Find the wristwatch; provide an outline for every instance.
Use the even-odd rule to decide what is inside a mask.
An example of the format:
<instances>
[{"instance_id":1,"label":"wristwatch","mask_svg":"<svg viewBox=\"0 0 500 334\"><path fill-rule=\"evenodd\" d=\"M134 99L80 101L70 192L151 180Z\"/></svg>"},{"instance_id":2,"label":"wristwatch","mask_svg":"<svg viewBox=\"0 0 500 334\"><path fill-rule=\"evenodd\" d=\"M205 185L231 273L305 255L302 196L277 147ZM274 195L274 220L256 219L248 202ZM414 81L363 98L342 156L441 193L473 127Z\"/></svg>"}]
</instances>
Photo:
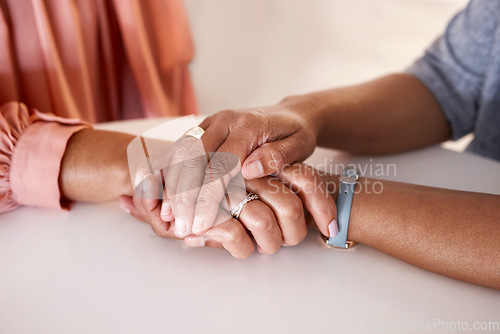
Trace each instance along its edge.
<instances>
[{"instance_id":1,"label":"wristwatch","mask_svg":"<svg viewBox=\"0 0 500 334\"><path fill-rule=\"evenodd\" d=\"M325 245L337 248L347 249L356 245L356 243L347 239L351 207L357 181L359 177L359 172L354 168L350 167L345 169L340 177L340 182L339 191L337 199L337 212L338 232L336 236L328 238Z\"/></svg>"}]
</instances>

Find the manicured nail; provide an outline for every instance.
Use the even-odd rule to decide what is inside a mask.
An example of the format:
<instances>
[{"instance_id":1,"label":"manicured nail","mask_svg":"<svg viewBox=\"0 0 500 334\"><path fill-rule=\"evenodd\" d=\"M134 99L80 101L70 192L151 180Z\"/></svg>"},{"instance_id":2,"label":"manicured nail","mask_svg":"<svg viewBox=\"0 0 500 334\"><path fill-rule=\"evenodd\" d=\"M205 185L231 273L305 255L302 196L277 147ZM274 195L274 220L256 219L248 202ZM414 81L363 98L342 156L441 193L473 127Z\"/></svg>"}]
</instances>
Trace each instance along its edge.
<instances>
[{"instance_id":1,"label":"manicured nail","mask_svg":"<svg viewBox=\"0 0 500 334\"><path fill-rule=\"evenodd\" d=\"M187 226L184 220L185 219L176 219L175 222L175 228L174 232L175 234L178 238L182 238L185 237Z\"/></svg>"},{"instance_id":2,"label":"manicured nail","mask_svg":"<svg viewBox=\"0 0 500 334\"><path fill-rule=\"evenodd\" d=\"M134 182L134 187L136 188L144 179L150 175L147 169L144 168L140 168L136 173L135 179Z\"/></svg>"},{"instance_id":3,"label":"manicured nail","mask_svg":"<svg viewBox=\"0 0 500 334\"><path fill-rule=\"evenodd\" d=\"M250 163L245 166L244 169L245 178L248 179L253 179L262 177L264 174L263 167L260 161L257 160Z\"/></svg>"},{"instance_id":4,"label":"manicured nail","mask_svg":"<svg viewBox=\"0 0 500 334\"><path fill-rule=\"evenodd\" d=\"M120 204L119 203L119 207L127 213L130 214L131 212L128 208Z\"/></svg>"},{"instance_id":5,"label":"manicured nail","mask_svg":"<svg viewBox=\"0 0 500 334\"><path fill-rule=\"evenodd\" d=\"M192 230L194 234L197 234L203 232L204 228L204 221L203 217L197 216L194 219L193 223L193 227Z\"/></svg>"},{"instance_id":6,"label":"manicured nail","mask_svg":"<svg viewBox=\"0 0 500 334\"><path fill-rule=\"evenodd\" d=\"M184 240L186 246L191 247L204 247L206 242L206 238L203 234L202 236L187 236Z\"/></svg>"},{"instance_id":7,"label":"manicured nail","mask_svg":"<svg viewBox=\"0 0 500 334\"><path fill-rule=\"evenodd\" d=\"M168 200L164 200L161 207L161 216L167 216L171 215L172 211L172 208L170 202Z\"/></svg>"},{"instance_id":8,"label":"manicured nail","mask_svg":"<svg viewBox=\"0 0 500 334\"><path fill-rule=\"evenodd\" d=\"M331 237L335 237L337 235L338 231L338 227L336 219L332 219L334 220L328 225L329 235Z\"/></svg>"}]
</instances>

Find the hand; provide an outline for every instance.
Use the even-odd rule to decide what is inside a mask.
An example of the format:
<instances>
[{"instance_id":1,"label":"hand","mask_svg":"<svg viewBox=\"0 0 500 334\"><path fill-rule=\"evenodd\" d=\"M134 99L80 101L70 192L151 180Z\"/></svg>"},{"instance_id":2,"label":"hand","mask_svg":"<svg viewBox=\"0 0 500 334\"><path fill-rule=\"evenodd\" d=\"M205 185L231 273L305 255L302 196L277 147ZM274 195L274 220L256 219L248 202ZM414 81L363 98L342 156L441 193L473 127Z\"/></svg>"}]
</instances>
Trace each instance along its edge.
<instances>
[{"instance_id":1,"label":"hand","mask_svg":"<svg viewBox=\"0 0 500 334\"><path fill-rule=\"evenodd\" d=\"M312 120L306 117L305 108L300 109L290 103L283 102L279 105L257 109L249 109L237 111L231 110L223 111L206 119L201 125L205 132L200 140L187 136L182 138L174 155L172 163L183 167L169 171L166 180L166 191L171 203L166 205L165 212L172 210L176 218L176 235L181 238L192 233L201 235L213 226L218 210L218 206L224 195L231 179L241 171L246 180L253 179L279 172L284 165L305 159L313 152L316 142L317 127ZM177 195L172 200L172 194Z\"/></svg>"},{"instance_id":2,"label":"hand","mask_svg":"<svg viewBox=\"0 0 500 334\"><path fill-rule=\"evenodd\" d=\"M247 258L254 250L253 238L257 244L259 252L265 254L271 254L275 252L283 245L291 246L299 243L305 237L307 230L302 201L297 197L302 196L307 200L303 203L312 214L314 219L318 224L323 234L329 235L328 226L336 215L335 205L325 186L315 171L310 166L300 165L304 168L299 170L297 166L286 169L285 179L293 187L299 190L298 196L279 180L275 178L269 177L248 181L246 185L247 190L259 195L261 199L248 202L241 213L239 221L230 217L225 210L219 208L214 226L203 235L199 236L193 235L187 236L184 240L186 245L194 247L205 246L211 247L224 248L237 258ZM161 202L157 197L161 190L161 182L159 178L149 174L144 170L140 170L136 178L136 189L133 197L124 196L120 197L120 204L138 219L150 223L156 234L166 238L175 238L174 229L175 221L166 222L160 218Z\"/></svg>"},{"instance_id":3,"label":"hand","mask_svg":"<svg viewBox=\"0 0 500 334\"><path fill-rule=\"evenodd\" d=\"M328 237L336 235L338 231L336 206L335 202L338 195L339 183L339 177L322 171L318 171L311 166L303 163L296 163L286 167L276 176L280 181L292 189L299 197L307 209L306 214L306 221L308 226L316 227L320 230L322 234ZM325 215L321 215L322 212L329 212Z\"/></svg>"},{"instance_id":4,"label":"hand","mask_svg":"<svg viewBox=\"0 0 500 334\"><path fill-rule=\"evenodd\" d=\"M253 179L277 173L286 165L305 160L314 151L316 144L316 137L320 127L317 121L309 113L305 104L297 105L290 102L291 98L285 100L279 104L265 107L234 110L225 110L206 118L200 125L205 131L202 138L206 152L232 152L242 161L242 172L245 179Z\"/></svg>"}]
</instances>

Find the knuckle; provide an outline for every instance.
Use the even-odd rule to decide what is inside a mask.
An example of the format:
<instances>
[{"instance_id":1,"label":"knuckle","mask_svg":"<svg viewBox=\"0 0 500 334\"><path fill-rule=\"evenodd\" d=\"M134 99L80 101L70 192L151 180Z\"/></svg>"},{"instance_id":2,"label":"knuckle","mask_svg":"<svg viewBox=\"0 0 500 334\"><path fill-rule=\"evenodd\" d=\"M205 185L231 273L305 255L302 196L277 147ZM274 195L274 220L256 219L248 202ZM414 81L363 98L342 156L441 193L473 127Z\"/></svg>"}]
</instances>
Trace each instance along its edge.
<instances>
[{"instance_id":1,"label":"knuckle","mask_svg":"<svg viewBox=\"0 0 500 334\"><path fill-rule=\"evenodd\" d=\"M233 109L224 109L220 111L216 114L216 117L224 119L227 119L233 117L236 113L237 112Z\"/></svg>"},{"instance_id":2,"label":"knuckle","mask_svg":"<svg viewBox=\"0 0 500 334\"><path fill-rule=\"evenodd\" d=\"M188 170L196 170L201 169L205 167L207 162L206 154L202 145L194 145L191 150L184 155L182 159L178 159L182 164L182 171Z\"/></svg>"},{"instance_id":3,"label":"knuckle","mask_svg":"<svg viewBox=\"0 0 500 334\"><path fill-rule=\"evenodd\" d=\"M235 122L234 126L238 128L242 128L246 130L254 130L259 126L260 126L265 123L266 118L264 114L260 111L245 111L239 113L238 116L237 120Z\"/></svg>"},{"instance_id":4,"label":"knuckle","mask_svg":"<svg viewBox=\"0 0 500 334\"><path fill-rule=\"evenodd\" d=\"M285 215L287 219L291 219L295 220L300 219L301 216L303 216L303 204L299 197L298 198L295 194L288 199L287 200L287 205L284 209Z\"/></svg>"},{"instance_id":5,"label":"knuckle","mask_svg":"<svg viewBox=\"0 0 500 334\"><path fill-rule=\"evenodd\" d=\"M274 221L273 217L270 217L270 215L260 214L252 220L250 224L253 230L264 232L270 232L273 230L274 226Z\"/></svg>"},{"instance_id":6,"label":"knuckle","mask_svg":"<svg viewBox=\"0 0 500 334\"><path fill-rule=\"evenodd\" d=\"M228 152L217 152L214 156L210 161L208 165L207 172L207 177L208 181L220 179L227 175L231 175L240 171L238 167L240 165L238 156L232 153Z\"/></svg>"},{"instance_id":7,"label":"knuckle","mask_svg":"<svg viewBox=\"0 0 500 334\"><path fill-rule=\"evenodd\" d=\"M173 199L174 199L175 204L178 206L185 206L193 202L191 196L189 196L188 192L184 191L185 192L178 192Z\"/></svg>"},{"instance_id":8,"label":"knuckle","mask_svg":"<svg viewBox=\"0 0 500 334\"><path fill-rule=\"evenodd\" d=\"M244 243L245 239L246 233L242 228L238 228L235 224L230 225L232 226L228 231L226 239L227 243L241 245Z\"/></svg>"}]
</instances>

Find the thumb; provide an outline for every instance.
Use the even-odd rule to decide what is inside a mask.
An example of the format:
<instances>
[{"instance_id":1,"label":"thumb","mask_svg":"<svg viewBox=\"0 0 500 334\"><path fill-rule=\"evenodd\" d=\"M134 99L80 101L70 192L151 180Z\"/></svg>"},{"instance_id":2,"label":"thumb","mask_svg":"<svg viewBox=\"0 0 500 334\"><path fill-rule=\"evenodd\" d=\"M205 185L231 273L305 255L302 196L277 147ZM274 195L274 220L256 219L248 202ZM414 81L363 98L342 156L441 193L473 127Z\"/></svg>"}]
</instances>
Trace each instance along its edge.
<instances>
[{"instance_id":1,"label":"thumb","mask_svg":"<svg viewBox=\"0 0 500 334\"><path fill-rule=\"evenodd\" d=\"M302 201L306 209L309 211L322 234L328 237L336 235L337 231L337 212L336 205L333 198L327 190L327 186L320 177L315 169L308 165L302 163L298 163L285 168L278 175L278 179L292 189L299 197Z\"/></svg>"},{"instance_id":2,"label":"thumb","mask_svg":"<svg viewBox=\"0 0 500 334\"><path fill-rule=\"evenodd\" d=\"M263 144L253 151L245 160L242 165L242 173L245 179L249 180L258 178L281 172L283 167L299 161L303 161L314 151L315 143L314 138L309 137L301 133L296 133L292 135L277 141Z\"/></svg>"}]
</instances>

